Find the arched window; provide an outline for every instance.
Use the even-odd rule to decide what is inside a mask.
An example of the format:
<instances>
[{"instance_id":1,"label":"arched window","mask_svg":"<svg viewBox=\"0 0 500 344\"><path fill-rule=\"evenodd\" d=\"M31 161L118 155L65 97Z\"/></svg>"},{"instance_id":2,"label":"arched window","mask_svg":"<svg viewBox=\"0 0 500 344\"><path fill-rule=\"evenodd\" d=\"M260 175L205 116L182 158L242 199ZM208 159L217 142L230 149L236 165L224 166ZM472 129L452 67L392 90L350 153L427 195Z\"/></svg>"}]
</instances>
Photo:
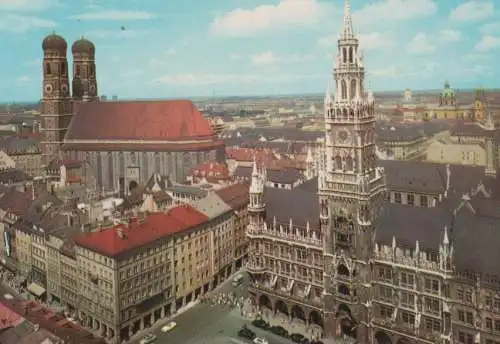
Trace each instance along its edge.
<instances>
[{"instance_id":1,"label":"arched window","mask_svg":"<svg viewBox=\"0 0 500 344\"><path fill-rule=\"evenodd\" d=\"M350 95L351 99L356 97L357 92L356 88L357 84L356 79L352 79L350 83L351 83L350 88Z\"/></svg>"},{"instance_id":2,"label":"arched window","mask_svg":"<svg viewBox=\"0 0 500 344\"><path fill-rule=\"evenodd\" d=\"M347 156L345 160L346 162L345 166L347 171L352 171L354 167L353 158L351 156Z\"/></svg>"},{"instance_id":3,"label":"arched window","mask_svg":"<svg viewBox=\"0 0 500 344\"><path fill-rule=\"evenodd\" d=\"M75 67L75 71L74 75L78 77L81 75L81 69L80 65L76 65Z\"/></svg>"},{"instance_id":4,"label":"arched window","mask_svg":"<svg viewBox=\"0 0 500 344\"><path fill-rule=\"evenodd\" d=\"M90 75L92 78L95 74L95 65L92 63L90 66Z\"/></svg>"},{"instance_id":5,"label":"arched window","mask_svg":"<svg viewBox=\"0 0 500 344\"><path fill-rule=\"evenodd\" d=\"M338 292L343 295L349 296L350 294L349 288L347 286L340 284L338 287Z\"/></svg>"},{"instance_id":6,"label":"arched window","mask_svg":"<svg viewBox=\"0 0 500 344\"><path fill-rule=\"evenodd\" d=\"M342 160L340 156L341 155L336 155L335 158L335 169L337 170L341 170L342 168Z\"/></svg>"},{"instance_id":7,"label":"arched window","mask_svg":"<svg viewBox=\"0 0 500 344\"><path fill-rule=\"evenodd\" d=\"M347 97L347 85L345 80L342 80L341 83L341 97L342 99L346 99Z\"/></svg>"},{"instance_id":8,"label":"arched window","mask_svg":"<svg viewBox=\"0 0 500 344\"><path fill-rule=\"evenodd\" d=\"M46 63L45 66L45 71L46 75L50 75L51 73L51 68L50 63Z\"/></svg>"},{"instance_id":9,"label":"arched window","mask_svg":"<svg viewBox=\"0 0 500 344\"><path fill-rule=\"evenodd\" d=\"M337 273L338 275L348 277L350 274L348 269L344 264L340 264L337 269Z\"/></svg>"},{"instance_id":10,"label":"arched window","mask_svg":"<svg viewBox=\"0 0 500 344\"><path fill-rule=\"evenodd\" d=\"M66 64L65 62L62 62L60 68L61 66L61 75L65 76L67 75L67 71Z\"/></svg>"},{"instance_id":11,"label":"arched window","mask_svg":"<svg viewBox=\"0 0 500 344\"><path fill-rule=\"evenodd\" d=\"M349 63L353 63L353 50L351 46L349 49Z\"/></svg>"},{"instance_id":12,"label":"arched window","mask_svg":"<svg viewBox=\"0 0 500 344\"><path fill-rule=\"evenodd\" d=\"M342 58L344 63L348 62L347 61L347 51L344 47L342 50Z\"/></svg>"}]
</instances>

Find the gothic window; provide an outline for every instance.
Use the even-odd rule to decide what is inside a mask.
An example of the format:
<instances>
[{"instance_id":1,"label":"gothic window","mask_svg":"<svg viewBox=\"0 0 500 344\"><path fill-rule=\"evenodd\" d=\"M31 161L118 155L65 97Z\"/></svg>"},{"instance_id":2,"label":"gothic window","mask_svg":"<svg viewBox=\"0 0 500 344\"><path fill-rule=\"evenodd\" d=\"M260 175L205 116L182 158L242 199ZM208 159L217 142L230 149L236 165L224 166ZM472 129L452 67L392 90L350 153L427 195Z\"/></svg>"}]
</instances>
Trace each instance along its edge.
<instances>
[{"instance_id":1,"label":"gothic window","mask_svg":"<svg viewBox=\"0 0 500 344\"><path fill-rule=\"evenodd\" d=\"M75 76L78 77L81 75L81 67L78 65L76 65L75 68Z\"/></svg>"},{"instance_id":2,"label":"gothic window","mask_svg":"<svg viewBox=\"0 0 500 344\"><path fill-rule=\"evenodd\" d=\"M130 155L131 164L134 165L138 164L137 163L137 158L135 153L133 152L131 152Z\"/></svg>"},{"instance_id":3,"label":"gothic window","mask_svg":"<svg viewBox=\"0 0 500 344\"><path fill-rule=\"evenodd\" d=\"M90 75L92 78L95 74L95 66L96 65L92 64L90 66Z\"/></svg>"},{"instance_id":4,"label":"gothic window","mask_svg":"<svg viewBox=\"0 0 500 344\"><path fill-rule=\"evenodd\" d=\"M61 65L61 75L65 76L67 75L66 62L62 62Z\"/></svg>"},{"instance_id":5,"label":"gothic window","mask_svg":"<svg viewBox=\"0 0 500 344\"><path fill-rule=\"evenodd\" d=\"M341 97L342 99L346 99L347 97L347 85L345 80L342 80L341 83Z\"/></svg>"},{"instance_id":6,"label":"gothic window","mask_svg":"<svg viewBox=\"0 0 500 344\"><path fill-rule=\"evenodd\" d=\"M45 66L45 71L46 75L50 75L51 73L51 68L50 63L46 63Z\"/></svg>"},{"instance_id":7,"label":"gothic window","mask_svg":"<svg viewBox=\"0 0 500 344\"><path fill-rule=\"evenodd\" d=\"M353 170L354 166L353 158L351 156L347 156L345 160L346 161L345 168L347 171L351 171Z\"/></svg>"},{"instance_id":8,"label":"gothic window","mask_svg":"<svg viewBox=\"0 0 500 344\"><path fill-rule=\"evenodd\" d=\"M339 294L345 295L348 296L350 295L349 288L346 286L342 284L341 283L338 287L338 290Z\"/></svg>"},{"instance_id":9,"label":"gothic window","mask_svg":"<svg viewBox=\"0 0 500 344\"><path fill-rule=\"evenodd\" d=\"M342 59L345 64L347 61L347 52L345 48L343 48L342 51Z\"/></svg>"},{"instance_id":10,"label":"gothic window","mask_svg":"<svg viewBox=\"0 0 500 344\"><path fill-rule=\"evenodd\" d=\"M349 49L349 63L353 63L353 50L351 46Z\"/></svg>"},{"instance_id":11,"label":"gothic window","mask_svg":"<svg viewBox=\"0 0 500 344\"><path fill-rule=\"evenodd\" d=\"M344 264L340 264L337 269L337 274L341 276L346 276L347 278L350 274L348 269Z\"/></svg>"},{"instance_id":12,"label":"gothic window","mask_svg":"<svg viewBox=\"0 0 500 344\"><path fill-rule=\"evenodd\" d=\"M355 97L357 93L356 86L357 86L356 84L356 80L354 79L352 79L350 83L351 84L350 87L350 95L351 99Z\"/></svg>"},{"instance_id":13,"label":"gothic window","mask_svg":"<svg viewBox=\"0 0 500 344\"><path fill-rule=\"evenodd\" d=\"M338 155L336 155L335 158L335 169L337 170L341 170L342 168L342 158Z\"/></svg>"},{"instance_id":14,"label":"gothic window","mask_svg":"<svg viewBox=\"0 0 500 344\"><path fill-rule=\"evenodd\" d=\"M160 154L156 152L154 155L154 172L157 173L161 173L160 169L161 163Z\"/></svg>"},{"instance_id":15,"label":"gothic window","mask_svg":"<svg viewBox=\"0 0 500 344\"><path fill-rule=\"evenodd\" d=\"M344 108L343 111L343 117L347 118L348 116L348 110Z\"/></svg>"}]
</instances>

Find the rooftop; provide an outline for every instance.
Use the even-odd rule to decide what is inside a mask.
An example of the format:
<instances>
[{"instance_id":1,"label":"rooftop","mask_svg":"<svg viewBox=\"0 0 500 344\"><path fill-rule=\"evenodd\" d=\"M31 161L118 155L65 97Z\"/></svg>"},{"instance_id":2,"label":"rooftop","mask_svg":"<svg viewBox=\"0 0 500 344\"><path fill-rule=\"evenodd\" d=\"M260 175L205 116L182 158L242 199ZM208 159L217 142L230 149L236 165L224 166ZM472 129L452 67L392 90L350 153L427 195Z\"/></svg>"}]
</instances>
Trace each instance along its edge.
<instances>
[{"instance_id":1,"label":"rooftop","mask_svg":"<svg viewBox=\"0 0 500 344\"><path fill-rule=\"evenodd\" d=\"M120 224L109 228L99 229L93 232L80 234L74 237L75 244L110 257L116 256L120 254L140 247L158 239L171 235L177 234L206 222L209 218L205 215L192 207L187 205L183 205L169 210L166 212L150 213L145 217L144 222L134 218L129 224Z\"/></svg>"}]
</instances>

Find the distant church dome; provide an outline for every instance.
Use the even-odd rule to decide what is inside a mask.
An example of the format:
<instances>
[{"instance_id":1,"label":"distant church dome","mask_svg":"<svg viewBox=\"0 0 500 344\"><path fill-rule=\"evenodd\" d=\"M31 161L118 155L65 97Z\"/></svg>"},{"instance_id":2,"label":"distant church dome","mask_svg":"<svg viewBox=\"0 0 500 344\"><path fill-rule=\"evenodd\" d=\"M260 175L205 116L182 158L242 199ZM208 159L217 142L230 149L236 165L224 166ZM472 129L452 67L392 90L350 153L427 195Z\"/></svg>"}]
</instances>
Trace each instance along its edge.
<instances>
[{"instance_id":1,"label":"distant church dome","mask_svg":"<svg viewBox=\"0 0 500 344\"><path fill-rule=\"evenodd\" d=\"M73 54L77 53L81 54L85 54L94 55L95 51L95 45L90 41L82 37L82 38L74 42L71 49Z\"/></svg>"},{"instance_id":2,"label":"distant church dome","mask_svg":"<svg viewBox=\"0 0 500 344\"><path fill-rule=\"evenodd\" d=\"M49 35L43 40L42 45L43 50L51 50L66 51L67 48L67 44L64 38L54 33Z\"/></svg>"}]
</instances>

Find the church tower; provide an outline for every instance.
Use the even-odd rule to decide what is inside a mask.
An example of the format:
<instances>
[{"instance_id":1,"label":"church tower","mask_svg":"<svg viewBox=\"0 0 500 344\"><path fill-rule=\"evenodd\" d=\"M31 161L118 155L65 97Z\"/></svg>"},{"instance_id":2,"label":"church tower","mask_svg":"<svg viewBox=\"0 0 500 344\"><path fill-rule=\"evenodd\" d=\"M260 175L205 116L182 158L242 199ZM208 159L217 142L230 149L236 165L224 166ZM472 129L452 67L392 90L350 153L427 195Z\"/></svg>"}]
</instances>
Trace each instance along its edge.
<instances>
[{"instance_id":1,"label":"church tower","mask_svg":"<svg viewBox=\"0 0 500 344\"><path fill-rule=\"evenodd\" d=\"M332 95L329 90L325 97L324 111L325 123L325 152L324 163L318 177L318 189L320 204L320 218L324 249L324 303L325 333L328 339L344 334L356 338L357 343L368 343L370 336L369 315L371 311L371 271L369 262L374 250L375 230L376 220L383 202L386 190L384 172L376 166L374 97L371 91L365 94L364 82L365 72L361 50L353 29L349 0L345 0L343 25L338 42L335 67L333 71L333 76L336 92Z\"/></svg>"},{"instance_id":2,"label":"church tower","mask_svg":"<svg viewBox=\"0 0 500 344\"><path fill-rule=\"evenodd\" d=\"M51 34L44 39L42 44L43 52L43 88L41 104L42 130L43 137L42 146L42 152L45 166L52 160L60 157L60 148L72 117L72 110L69 86L67 54L67 42L60 36L55 34Z\"/></svg>"},{"instance_id":3,"label":"church tower","mask_svg":"<svg viewBox=\"0 0 500 344\"><path fill-rule=\"evenodd\" d=\"M92 101L97 99L98 95L95 60L95 45L90 41L84 38L81 38L73 43L72 47L73 63L73 80L72 84L73 94L73 99L77 101Z\"/></svg>"}]
</instances>

